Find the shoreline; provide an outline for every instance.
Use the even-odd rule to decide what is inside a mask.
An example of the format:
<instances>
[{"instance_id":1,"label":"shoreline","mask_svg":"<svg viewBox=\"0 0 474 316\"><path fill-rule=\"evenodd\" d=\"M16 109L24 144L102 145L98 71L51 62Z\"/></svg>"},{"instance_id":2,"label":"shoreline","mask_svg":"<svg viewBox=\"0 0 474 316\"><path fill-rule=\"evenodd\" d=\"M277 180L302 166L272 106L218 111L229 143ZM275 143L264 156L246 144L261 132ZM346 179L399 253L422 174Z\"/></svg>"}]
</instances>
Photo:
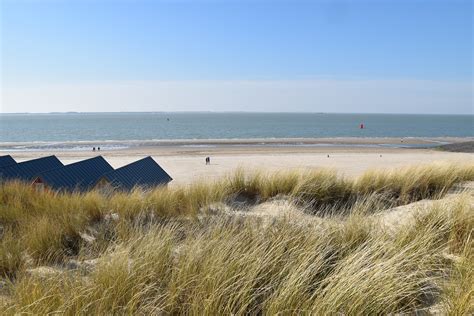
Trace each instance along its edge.
<instances>
[{"instance_id":1,"label":"shoreline","mask_svg":"<svg viewBox=\"0 0 474 316\"><path fill-rule=\"evenodd\" d=\"M360 147L364 148L373 147L380 148L384 147L393 148L425 148L436 147L440 145L459 143L469 141L474 141L474 137L402 137L398 138L394 137L338 137L326 138L258 138L212 139L173 139L151 140L117 140L95 141L49 141L27 142L0 142L0 152L35 152L56 150L57 151L90 151L92 147L100 147L108 151L127 150L134 150L142 148L158 148L162 147L177 148L211 148L234 147L320 147L328 148L329 147Z\"/></svg>"}]
</instances>

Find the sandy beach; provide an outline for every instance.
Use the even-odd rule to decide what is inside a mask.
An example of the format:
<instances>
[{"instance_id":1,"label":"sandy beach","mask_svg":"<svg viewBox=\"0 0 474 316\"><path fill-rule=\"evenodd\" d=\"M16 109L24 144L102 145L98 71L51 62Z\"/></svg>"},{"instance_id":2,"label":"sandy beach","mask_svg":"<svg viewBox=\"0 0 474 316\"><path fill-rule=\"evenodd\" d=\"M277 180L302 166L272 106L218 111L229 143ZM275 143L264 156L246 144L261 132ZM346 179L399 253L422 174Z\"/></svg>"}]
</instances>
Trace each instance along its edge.
<instances>
[{"instance_id":1,"label":"sandy beach","mask_svg":"<svg viewBox=\"0 0 474 316\"><path fill-rule=\"evenodd\" d=\"M316 168L332 168L349 177L357 176L370 169L383 169L428 163L438 161L447 161L461 163L474 163L474 154L439 151L433 148L400 148L401 138L338 138L336 139L325 139L223 140L207 140L147 142L125 149L105 150L98 152L55 149L51 150L3 152L5 154L10 154L19 161L55 154L66 164L98 155L103 155L112 166L117 168L149 155L153 157L174 179L172 185L187 184L198 181L208 181L227 175L239 167L251 171L256 170L272 172L282 170L306 170ZM403 145L435 144L445 142L460 142L467 139L460 138L438 139L407 138L403 140ZM204 160L207 156L211 157L211 165L206 166ZM100 145L95 143L90 145Z\"/></svg>"}]
</instances>

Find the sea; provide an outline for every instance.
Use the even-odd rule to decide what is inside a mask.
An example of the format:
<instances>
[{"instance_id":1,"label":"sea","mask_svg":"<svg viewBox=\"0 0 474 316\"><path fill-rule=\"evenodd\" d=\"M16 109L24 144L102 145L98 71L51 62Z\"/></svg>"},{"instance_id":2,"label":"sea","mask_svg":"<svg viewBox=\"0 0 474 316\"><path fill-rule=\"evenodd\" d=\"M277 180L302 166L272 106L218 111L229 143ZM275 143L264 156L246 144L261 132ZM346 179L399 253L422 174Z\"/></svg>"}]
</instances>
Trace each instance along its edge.
<instances>
[{"instance_id":1,"label":"sea","mask_svg":"<svg viewBox=\"0 0 474 316\"><path fill-rule=\"evenodd\" d=\"M257 113L239 112L231 113L201 112L168 112L120 113L59 113L37 114L0 114L0 150L38 150L58 148L76 150L81 149L81 143L94 142L104 142L104 149L117 149L130 147L142 141L165 140L243 139L324 138L357 137L474 137L474 115L419 115L397 114L343 114L321 113ZM84 150L89 150L90 146L84 144ZM363 123L364 129L360 128Z\"/></svg>"}]
</instances>

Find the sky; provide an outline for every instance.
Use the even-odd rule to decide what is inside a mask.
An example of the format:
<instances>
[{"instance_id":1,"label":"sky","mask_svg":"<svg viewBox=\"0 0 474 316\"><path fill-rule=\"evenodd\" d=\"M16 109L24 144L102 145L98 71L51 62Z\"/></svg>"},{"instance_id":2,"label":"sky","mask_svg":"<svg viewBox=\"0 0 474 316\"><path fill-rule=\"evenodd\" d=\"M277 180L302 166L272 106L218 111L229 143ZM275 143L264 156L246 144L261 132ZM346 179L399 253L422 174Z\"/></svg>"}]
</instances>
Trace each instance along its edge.
<instances>
[{"instance_id":1,"label":"sky","mask_svg":"<svg viewBox=\"0 0 474 316\"><path fill-rule=\"evenodd\" d=\"M217 0L172 1L122 0L0 0L0 61L1 112L142 111L249 111L474 114L473 52L473 2L469 0L317 0L313 1Z\"/></svg>"}]
</instances>

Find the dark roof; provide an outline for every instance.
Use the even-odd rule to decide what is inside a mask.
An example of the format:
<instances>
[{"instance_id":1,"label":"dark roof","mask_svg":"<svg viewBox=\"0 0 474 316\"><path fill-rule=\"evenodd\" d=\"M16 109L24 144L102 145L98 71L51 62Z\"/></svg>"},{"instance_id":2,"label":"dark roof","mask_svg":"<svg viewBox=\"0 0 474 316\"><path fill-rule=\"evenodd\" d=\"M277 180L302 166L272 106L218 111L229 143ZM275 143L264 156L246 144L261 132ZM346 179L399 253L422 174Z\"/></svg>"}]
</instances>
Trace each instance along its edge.
<instances>
[{"instance_id":1,"label":"dark roof","mask_svg":"<svg viewBox=\"0 0 474 316\"><path fill-rule=\"evenodd\" d=\"M11 180L16 179L24 181L34 180L35 176L42 172L63 167L63 165L56 156L48 156L40 158L22 162L2 168L0 168L0 178L3 180Z\"/></svg>"},{"instance_id":2,"label":"dark roof","mask_svg":"<svg viewBox=\"0 0 474 316\"><path fill-rule=\"evenodd\" d=\"M149 188L152 187L166 184L173 179L155 162L152 157L149 156L142 159L117 169L104 175L102 178L106 179L115 187L122 189L130 190L137 186Z\"/></svg>"},{"instance_id":3,"label":"dark roof","mask_svg":"<svg viewBox=\"0 0 474 316\"><path fill-rule=\"evenodd\" d=\"M16 164L16 161L9 155L3 155L5 156L0 156L0 168Z\"/></svg>"},{"instance_id":4,"label":"dark roof","mask_svg":"<svg viewBox=\"0 0 474 316\"><path fill-rule=\"evenodd\" d=\"M44 172L38 175L38 178L49 187L53 189L60 190L74 191L75 190L83 191L91 188L102 175L115 169L101 156L96 157L67 165L61 168Z\"/></svg>"}]
</instances>

